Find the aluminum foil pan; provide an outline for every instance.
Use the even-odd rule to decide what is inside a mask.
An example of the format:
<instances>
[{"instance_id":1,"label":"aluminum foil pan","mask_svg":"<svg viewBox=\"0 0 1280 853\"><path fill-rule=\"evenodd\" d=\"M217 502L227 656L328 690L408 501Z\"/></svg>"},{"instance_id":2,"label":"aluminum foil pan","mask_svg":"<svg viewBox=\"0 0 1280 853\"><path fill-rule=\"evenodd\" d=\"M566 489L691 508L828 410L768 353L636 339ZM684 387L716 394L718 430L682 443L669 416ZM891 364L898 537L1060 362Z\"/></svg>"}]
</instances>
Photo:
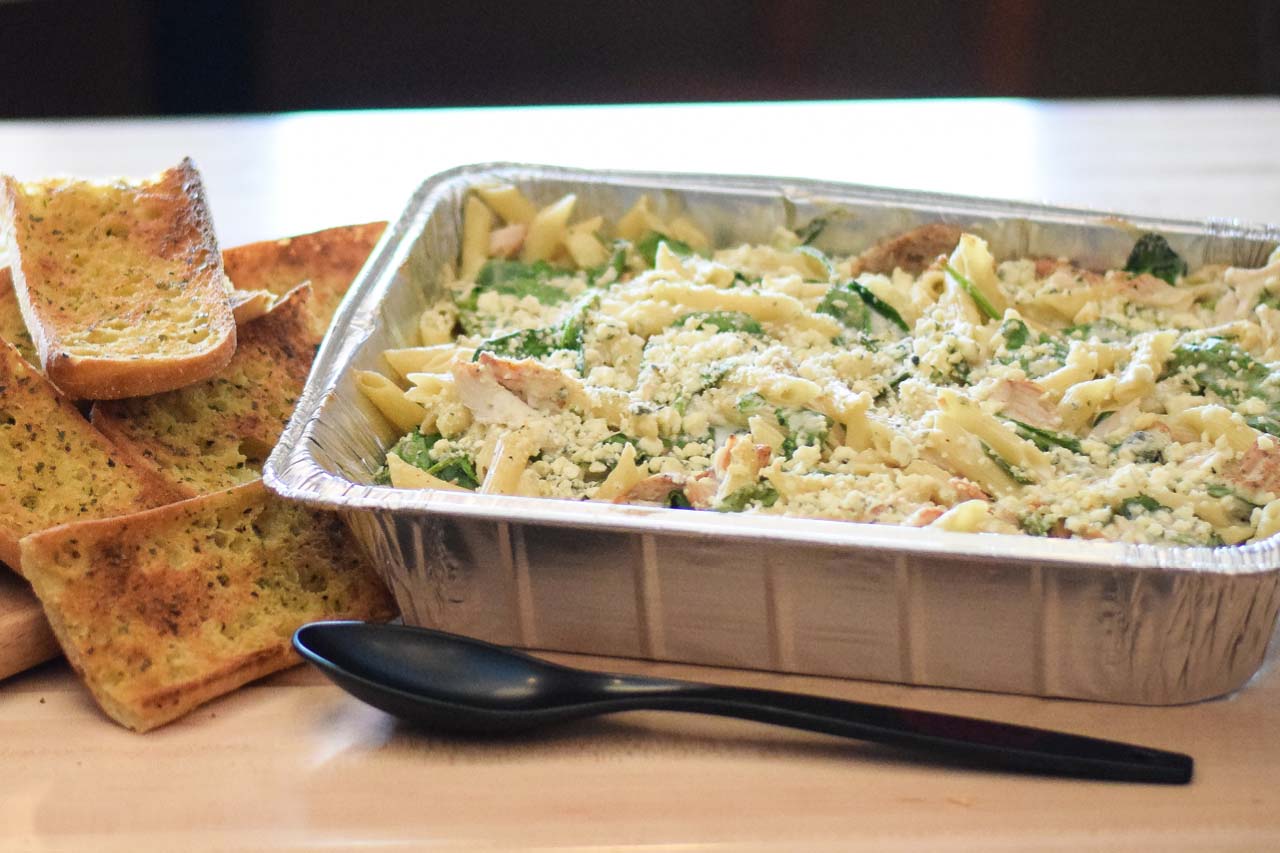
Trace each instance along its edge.
<instances>
[{"instance_id":1,"label":"aluminum foil pan","mask_svg":"<svg viewBox=\"0 0 1280 853\"><path fill-rule=\"evenodd\" d=\"M1243 685L1262 662L1280 605L1280 538L1242 547L1211 549L957 533L884 525L687 511L546 499L404 490L369 485L395 432L358 393L352 369L383 369L383 349L416 345L416 316L440 291L443 267L456 263L466 188L480 181L511 181L541 204L575 191L580 215L616 218L644 192L669 211L683 207L719 245L765 239L791 216L802 222L835 206L848 212L822 233L823 249L855 253L879 237L931 221L953 223L987 237L997 255L1065 255L1097 267L1122 265L1137 230L1160 230L1192 265L1214 262L1259 266L1280 240L1280 230L1222 222L1164 221L1008 202L779 178L586 172L561 168L499 164L462 167L426 180L382 240L339 312L294 417L266 466L266 484L284 496L340 512L378 564L407 621L507 644L556 650L1127 703L1174 704L1220 695Z\"/></svg>"}]
</instances>

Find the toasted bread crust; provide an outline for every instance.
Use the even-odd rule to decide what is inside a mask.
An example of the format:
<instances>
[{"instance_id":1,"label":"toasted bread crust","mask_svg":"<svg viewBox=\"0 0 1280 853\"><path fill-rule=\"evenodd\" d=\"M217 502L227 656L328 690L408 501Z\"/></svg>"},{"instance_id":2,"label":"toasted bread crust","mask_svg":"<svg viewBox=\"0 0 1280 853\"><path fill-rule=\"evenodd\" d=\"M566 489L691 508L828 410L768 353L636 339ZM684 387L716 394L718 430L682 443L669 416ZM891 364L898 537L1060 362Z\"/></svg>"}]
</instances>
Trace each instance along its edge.
<instances>
[{"instance_id":1,"label":"toasted bread crust","mask_svg":"<svg viewBox=\"0 0 1280 853\"><path fill-rule=\"evenodd\" d=\"M109 716L131 729L142 732L178 718L198 705L254 679L298 662L289 645L293 631L310 620L336 618L388 619L395 613L391 599L335 516L285 502L267 492L260 480L243 486L126 517L61 526L22 539L22 553L31 580L69 661L84 679L96 701Z\"/></svg>"},{"instance_id":2,"label":"toasted bread crust","mask_svg":"<svg viewBox=\"0 0 1280 853\"><path fill-rule=\"evenodd\" d=\"M26 360L34 364L38 362L38 356L22 315L13 286L11 269L7 267L0 267L0 338L12 344Z\"/></svg>"},{"instance_id":3,"label":"toasted bread crust","mask_svg":"<svg viewBox=\"0 0 1280 853\"><path fill-rule=\"evenodd\" d=\"M211 378L180 389L146 397L95 403L92 412L93 425L109 437L132 464L149 470L187 498L213 492L259 478L263 461L280 437L305 384L315 352L311 335L310 286L305 283L284 296L266 314L245 324L239 335L239 346L231 362Z\"/></svg>"},{"instance_id":4,"label":"toasted bread crust","mask_svg":"<svg viewBox=\"0 0 1280 853\"><path fill-rule=\"evenodd\" d=\"M79 414L77 408L62 396L11 345L0 340L0 483L0 560L21 572L18 539L32 532L67 522L131 513L168 503L182 496L163 479L130 465L124 454Z\"/></svg>"},{"instance_id":5,"label":"toasted bread crust","mask_svg":"<svg viewBox=\"0 0 1280 853\"><path fill-rule=\"evenodd\" d=\"M281 296L304 281L310 281L314 291L312 331L317 341L324 335L342 298L367 259L386 227L386 221L338 227L294 237L243 245L223 251L223 259L226 273L238 290L267 290Z\"/></svg>"},{"instance_id":6,"label":"toasted bread crust","mask_svg":"<svg viewBox=\"0 0 1280 853\"><path fill-rule=\"evenodd\" d=\"M235 349L235 327L228 299L229 289L198 172L188 159L149 182L104 184L60 180L24 185L7 175L0 180L0 218L5 219L17 298L46 375L69 396L82 399L113 399L168 390L203 379L227 363Z\"/></svg>"}]
</instances>

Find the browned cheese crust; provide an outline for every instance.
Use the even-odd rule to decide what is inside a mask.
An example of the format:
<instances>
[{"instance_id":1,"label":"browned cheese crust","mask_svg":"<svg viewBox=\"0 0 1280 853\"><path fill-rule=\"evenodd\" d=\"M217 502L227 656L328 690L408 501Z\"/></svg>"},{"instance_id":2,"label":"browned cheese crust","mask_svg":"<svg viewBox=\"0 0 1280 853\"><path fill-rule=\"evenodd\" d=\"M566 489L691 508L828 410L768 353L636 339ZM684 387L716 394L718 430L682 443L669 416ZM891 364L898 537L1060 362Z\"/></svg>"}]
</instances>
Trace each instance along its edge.
<instances>
[{"instance_id":1,"label":"browned cheese crust","mask_svg":"<svg viewBox=\"0 0 1280 853\"><path fill-rule=\"evenodd\" d=\"M324 335L340 302L385 229L385 221L358 225L338 227L299 236L238 246L224 251L225 271L238 290L266 290L281 296L304 281L310 281L314 290L312 331L317 342Z\"/></svg>"},{"instance_id":2,"label":"browned cheese crust","mask_svg":"<svg viewBox=\"0 0 1280 853\"><path fill-rule=\"evenodd\" d=\"M57 524L135 512L176 500L180 496L162 480L141 469L130 466L111 442L87 422L72 403L62 397L9 343L0 343L0 561L21 571L18 542L25 535Z\"/></svg>"},{"instance_id":3,"label":"browned cheese crust","mask_svg":"<svg viewBox=\"0 0 1280 853\"><path fill-rule=\"evenodd\" d=\"M954 249L962 233L959 228L941 223L933 223L918 227L878 243L864 251L853 262L853 274L870 273L890 274L897 268L918 276L941 255L946 255Z\"/></svg>"},{"instance_id":4,"label":"browned cheese crust","mask_svg":"<svg viewBox=\"0 0 1280 853\"><path fill-rule=\"evenodd\" d=\"M149 469L187 498L247 482L260 476L263 463L281 435L306 381L314 354L310 307L313 292L306 284L285 295L268 313L247 323L240 331L237 351L229 364L212 377L189 386L162 394L94 404L92 414L93 424L114 440L133 463Z\"/></svg>"},{"instance_id":5,"label":"browned cheese crust","mask_svg":"<svg viewBox=\"0 0 1280 853\"><path fill-rule=\"evenodd\" d=\"M84 679L96 701L111 718L136 731L145 731L180 717L199 705L257 678L298 662L289 642L295 629L312 620L347 618L386 620L396 612L387 592L351 541L339 518L275 498L259 481L128 517L58 527L23 539L22 554L30 579L69 661Z\"/></svg>"},{"instance_id":6,"label":"browned cheese crust","mask_svg":"<svg viewBox=\"0 0 1280 853\"><path fill-rule=\"evenodd\" d=\"M235 328L228 297L229 290L199 175L189 159L147 183L100 183L62 179L24 185L8 175L0 179L0 216L12 261L15 291L45 374L69 396L79 399L113 399L170 390L205 378L229 362L235 348Z\"/></svg>"}]
</instances>

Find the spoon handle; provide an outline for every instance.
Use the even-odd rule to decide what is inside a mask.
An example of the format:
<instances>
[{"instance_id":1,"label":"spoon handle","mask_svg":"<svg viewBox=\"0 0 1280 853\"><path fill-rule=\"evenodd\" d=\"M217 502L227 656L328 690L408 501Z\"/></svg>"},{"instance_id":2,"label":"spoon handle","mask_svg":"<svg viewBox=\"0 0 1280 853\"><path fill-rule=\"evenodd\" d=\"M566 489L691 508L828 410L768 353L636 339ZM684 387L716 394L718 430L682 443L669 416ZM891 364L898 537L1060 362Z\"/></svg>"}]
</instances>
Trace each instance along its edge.
<instances>
[{"instance_id":1,"label":"spoon handle","mask_svg":"<svg viewBox=\"0 0 1280 853\"><path fill-rule=\"evenodd\" d=\"M1184 784L1191 780L1194 761L1187 755L1094 738L960 716L775 691L687 683L663 697L647 696L644 705L653 709L696 712L739 718L898 746L918 748L1018 770L1099 779Z\"/></svg>"}]
</instances>

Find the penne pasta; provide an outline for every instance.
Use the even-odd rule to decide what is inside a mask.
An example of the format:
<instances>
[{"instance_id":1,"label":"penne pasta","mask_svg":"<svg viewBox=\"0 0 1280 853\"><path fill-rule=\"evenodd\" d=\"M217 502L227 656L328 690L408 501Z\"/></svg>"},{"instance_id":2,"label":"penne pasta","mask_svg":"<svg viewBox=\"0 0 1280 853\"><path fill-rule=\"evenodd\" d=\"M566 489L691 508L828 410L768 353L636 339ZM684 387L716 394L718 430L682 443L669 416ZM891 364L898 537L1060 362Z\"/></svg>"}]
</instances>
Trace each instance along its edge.
<instances>
[{"instance_id":1,"label":"penne pasta","mask_svg":"<svg viewBox=\"0 0 1280 853\"><path fill-rule=\"evenodd\" d=\"M537 207L515 186L509 184L476 187L475 193L508 224L529 224L537 214Z\"/></svg>"},{"instance_id":2,"label":"penne pasta","mask_svg":"<svg viewBox=\"0 0 1280 853\"><path fill-rule=\"evenodd\" d=\"M493 222L493 214L481 200L474 196L469 196L465 204L461 256L460 274L465 279L473 279L488 258L489 236Z\"/></svg>"},{"instance_id":3,"label":"penne pasta","mask_svg":"<svg viewBox=\"0 0 1280 853\"><path fill-rule=\"evenodd\" d=\"M540 209L510 184L481 187L466 199L457 275L446 267L417 323L421 345L386 349L384 373L356 372L360 392L405 437L378 477L400 487L458 489L456 481L484 493L905 524L950 531L1112 539L1146 544L1229 545L1280 534L1280 282L1264 270L1180 270L1173 248L1147 236L1134 247L1134 271L1093 272L1053 257L999 258L982 235L945 230L949 256L913 231L851 257L801 244L796 233L778 228L768 244L718 247L675 197L639 198L617 221L581 216L575 195L565 195Z\"/></svg>"},{"instance_id":4,"label":"penne pasta","mask_svg":"<svg viewBox=\"0 0 1280 853\"><path fill-rule=\"evenodd\" d=\"M370 371L358 371L355 378L357 386L363 395L400 431L408 431L418 428L425 414L422 406L407 399L403 390L383 375Z\"/></svg>"},{"instance_id":5,"label":"penne pasta","mask_svg":"<svg viewBox=\"0 0 1280 853\"><path fill-rule=\"evenodd\" d=\"M521 252L521 259L525 262L548 260L552 258L558 248L564 241L567 234L567 224L576 202L576 195L568 195L537 212L530 223Z\"/></svg>"},{"instance_id":6,"label":"penne pasta","mask_svg":"<svg viewBox=\"0 0 1280 853\"><path fill-rule=\"evenodd\" d=\"M400 457L394 454L388 454L387 463L391 485L396 488L429 489L464 492L468 490L451 482L438 478L415 466L403 461Z\"/></svg>"}]
</instances>

